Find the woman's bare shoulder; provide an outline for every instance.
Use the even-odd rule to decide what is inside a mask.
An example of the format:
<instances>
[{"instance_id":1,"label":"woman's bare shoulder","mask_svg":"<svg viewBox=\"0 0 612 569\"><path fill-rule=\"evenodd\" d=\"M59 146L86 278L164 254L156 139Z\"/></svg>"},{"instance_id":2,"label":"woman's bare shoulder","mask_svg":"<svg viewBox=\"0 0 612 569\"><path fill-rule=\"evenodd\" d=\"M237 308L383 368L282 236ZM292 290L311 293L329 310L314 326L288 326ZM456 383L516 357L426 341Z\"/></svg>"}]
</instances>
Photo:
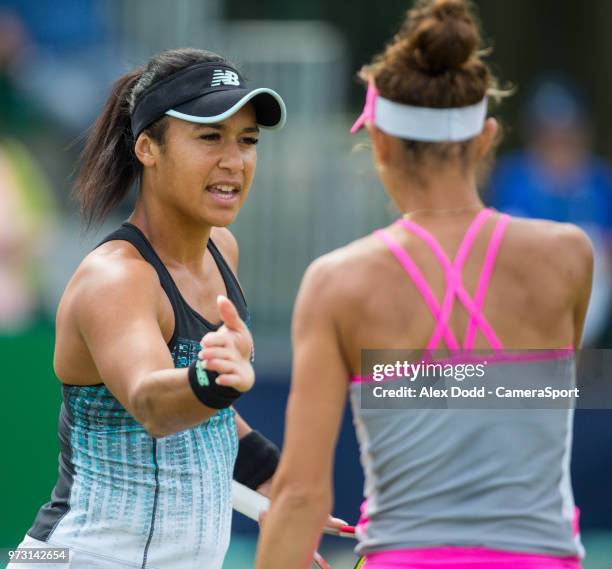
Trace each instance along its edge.
<instances>
[{"instance_id":1,"label":"woman's bare shoulder","mask_svg":"<svg viewBox=\"0 0 612 569\"><path fill-rule=\"evenodd\" d=\"M129 243L122 241L111 241L100 246L86 256L77 268L66 288L63 301L69 298L73 303L78 300L86 303L98 301L128 294L133 296L138 295L156 296L156 292L160 289L158 276L153 266L143 259L137 250Z\"/></svg>"},{"instance_id":2,"label":"woman's bare shoulder","mask_svg":"<svg viewBox=\"0 0 612 569\"><path fill-rule=\"evenodd\" d=\"M576 264L581 265L592 263L593 253L591 241L586 232L574 224L538 219L512 218L509 228L509 236L513 246L539 256L548 264L552 263L561 266Z\"/></svg>"},{"instance_id":3,"label":"woman's bare shoulder","mask_svg":"<svg viewBox=\"0 0 612 569\"><path fill-rule=\"evenodd\" d=\"M319 257L312 262L306 271L302 283L303 287L312 289L316 295L319 303L326 302L331 306L342 310L345 304L357 301L364 294L371 294L372 281L379 270L383 270L386 249L384 244L374 236L370 235L359 239Z\"/></svg>"}]
</instances>

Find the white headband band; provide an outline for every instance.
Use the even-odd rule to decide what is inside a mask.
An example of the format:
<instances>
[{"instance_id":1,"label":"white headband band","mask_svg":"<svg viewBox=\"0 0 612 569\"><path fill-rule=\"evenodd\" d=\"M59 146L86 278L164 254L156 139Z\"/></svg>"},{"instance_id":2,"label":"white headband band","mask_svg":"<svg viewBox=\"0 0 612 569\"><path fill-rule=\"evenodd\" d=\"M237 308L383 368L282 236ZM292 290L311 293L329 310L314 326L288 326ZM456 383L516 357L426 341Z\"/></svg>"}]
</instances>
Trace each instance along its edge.
<instances>
[{"instance_id":1,"label":"white headband band","mask_svg":"<svg viewBox=\"0 0 612 569\"><path fill-rule=\"evenodd\" d=\"M394 102L384 98L379 95L374 85L370 83L368 89L364 111L353 126L351 132L356 132L367 121L373 123L386 133L403 139L427 142L455 142L464 141L474 137L482 132L486 118L488 102L486 97L478 103L467 107L442 109L412 106Z\"/></svg>"},{"instance_id":2,"label":"white headband band","mask_svg":"<svg viewBox=\"0 0 612 569\"><path fill-rule=\"evenodd\" d=\"M374 123L385 133L405 139L426 142L453 142L464 141L474 137L482 132L487 114L487 99L469 107L441 109L410 106L393 102L379 96L376 100L375 118Z\"/></svg>"}]
</instances>

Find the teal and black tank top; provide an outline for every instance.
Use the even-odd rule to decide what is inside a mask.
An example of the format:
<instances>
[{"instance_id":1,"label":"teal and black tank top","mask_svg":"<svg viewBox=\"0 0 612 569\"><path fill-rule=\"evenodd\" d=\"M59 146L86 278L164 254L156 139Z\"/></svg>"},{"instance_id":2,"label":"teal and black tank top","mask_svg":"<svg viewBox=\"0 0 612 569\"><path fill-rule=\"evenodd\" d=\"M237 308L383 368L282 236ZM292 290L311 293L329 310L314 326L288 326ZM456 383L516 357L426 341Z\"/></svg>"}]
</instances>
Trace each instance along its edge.
<instances>
[{"instance_id":1,"label":"teal and black tank top","mask_svg":"<svg viewBox=\"0 0 612 569\"><path fill-rule=\"evenodd\" d=\"M41 508L28 535L53 545L69 547L91 557L91 566L96 568L187 569L198 567L220 569L229 543L231 518L231 481L237 449L237 437L233 409L224 409L196 427L162 438L153 438L122 406L104 384L81 386L63 384L62 389L63 400L59 420L59 476L50 501ZM174 312L175 328L168 346L176 368L187 367L197 356L203 335L218 328L187 304L168 271L143 233L132 224L124 223L120 228L105 238L100 244L116 240L129 241L156 271ZM249 315L245 299L235 276L213 242L209 240L208 247L224 280L228 297L235 305L242 319L249 324Z\"/></svg>"}]
</instances>

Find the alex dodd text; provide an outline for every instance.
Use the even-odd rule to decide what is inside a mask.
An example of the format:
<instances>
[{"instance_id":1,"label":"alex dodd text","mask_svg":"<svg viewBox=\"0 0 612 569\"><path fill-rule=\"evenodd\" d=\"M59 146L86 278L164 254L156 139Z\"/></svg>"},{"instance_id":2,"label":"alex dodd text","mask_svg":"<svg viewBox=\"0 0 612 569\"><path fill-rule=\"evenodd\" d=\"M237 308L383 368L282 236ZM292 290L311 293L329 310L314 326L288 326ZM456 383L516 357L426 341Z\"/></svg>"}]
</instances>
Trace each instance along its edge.
<instances>
[{"instance_id":1,"label":"alex dodd text","mask_svg":"<svg viewBox=\"0 0 612 569\"><path fill-rule=\"evenodd\" d=\"M497 398L520 399L551 399L549 400L579 398L579 388L565 389L557 389L547 386L541 389L512 389L500 386L492 390L487 390L485 386L468 388L453 386L449 388L436 388L425 386L418 388L405 386L397 387L391 387L375 386L372 391L372 395L377 398L428 398L432 399L447 398L478 398L482 399L492 396Z\"/></svg>"}]
</instances>

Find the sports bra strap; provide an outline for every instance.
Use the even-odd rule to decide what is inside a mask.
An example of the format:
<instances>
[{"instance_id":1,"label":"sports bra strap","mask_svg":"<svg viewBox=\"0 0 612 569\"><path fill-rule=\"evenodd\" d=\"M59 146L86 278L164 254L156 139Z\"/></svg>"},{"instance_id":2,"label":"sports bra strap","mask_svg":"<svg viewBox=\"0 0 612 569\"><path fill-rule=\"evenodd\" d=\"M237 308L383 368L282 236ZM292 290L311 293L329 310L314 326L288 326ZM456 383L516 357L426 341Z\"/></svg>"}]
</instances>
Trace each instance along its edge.
<instances>
[{"instance_id":1,"label":"sports bra strap","mask_svg":"<svg viewBox=\"0 0 612 569\"><path fill-rule=\"evenodd\" d=\"M440 322L441 318L441 312L439 304L422 273L408 254L394 239L389 232L382 230L378 230L374 232L388 247L410 277L417 289L424 299L436 322ZM441 332L450 349L459 349L459 345L451 329L445 326Z\"/></svg>"},{"instance_id":2,"label":"sports bra strap","mask_svg":"<svg viewBox=\"0 0 612 569\"><path fill-rule=\"evenodd\" d=\"M391 236L388 232L381 230L375 232L385 243L404 268L425 300L436 321L436 325L427 346L428 351L436 349L443 337L449 349L454 350L459 349L459 344L449 326L449 321L456 295L470 315L463 348L472 350L477 329L480 328L492 348L496 350L502 350L501 342L482 312L482 307L500 244L509 220L507 215L501 215L496 224L487 252L479 280L475 300L470 296L463 285L461 271L477 237L485 222L492 216L492 211L488 208L480 211L471 223L463 238L452 263L435 237L424 228L407 219L402 219L397 222L408 231L416 235L431 249L445 272L446 286L441 309L425 278L407 253Z\"/></svg>"},{"instance_id":3,"label":"sports bra strap","mask_svg":"<svg viewBox=\"0 0 612 569\"><path fill-rule=\"evenodd\" d=\"M474 299L474 303L478 313L482 314L485 296L488 290L489 283L501 243L510 219L508 215L502 214L496 224L495 228L488 246L482 270L477 287ZM464 342L464 347L467 351L472 349L475 341L477 329L477 323L472 312L468 325ZM488 341L493 345L492 341L483 330ZM501 343L499 348L501 350Z\"/></svg>"},{"instance_id":4,"label":"sports bra strap","mask_svg":"<svg viewBox=\"0 0 612 569\"><path fill-rule=\"evenodd\" d=\"M429 342L428 349L432 350L437 348L443 335L443 330L449 329L448 323L451 315L456 295L463 296L460 292L463 286L460 272L478 234L484 223L492 213L490 209L482 209L471 223L463 238L453 263L450 262L446 254L436 238L424 228L409 220L403 218L399 221L402 226L422 239L434 253L445 272L447 286L444 297L441 314Z\"/></svg>"}]
</instances>

